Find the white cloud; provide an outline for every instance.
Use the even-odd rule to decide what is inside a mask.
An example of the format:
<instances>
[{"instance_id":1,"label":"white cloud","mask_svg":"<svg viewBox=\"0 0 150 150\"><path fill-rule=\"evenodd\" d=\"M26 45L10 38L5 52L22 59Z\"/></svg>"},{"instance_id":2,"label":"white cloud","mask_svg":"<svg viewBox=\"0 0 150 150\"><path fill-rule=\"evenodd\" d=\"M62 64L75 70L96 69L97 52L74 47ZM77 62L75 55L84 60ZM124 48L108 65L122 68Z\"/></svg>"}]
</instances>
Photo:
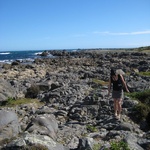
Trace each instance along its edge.
<instances>
[{"instance_id":1,"label":"white cloud","mask_svg":"<svg viewBox=\"0 0 150 150\"><path fill-rule=\"evenodd\" d=\"M132 32L130 33L134 35L143 34L150 34L150 30L146 30L148 31L140 31L136 32Z\"/></svg>"},{"instance_id":2,"label":"white cloud","mask_svg":"<svg viewBox=\"0 0 150 150\"><path fill-rule=\"evenodd\" d=\"M106 35L139 35L146 34L150 34L150 30L147 30L145 31L130 32L111 32L107 31L103 32L99 32L97 31L93 32L93 34L97 34Z\"/></svg>"}]
</instances>

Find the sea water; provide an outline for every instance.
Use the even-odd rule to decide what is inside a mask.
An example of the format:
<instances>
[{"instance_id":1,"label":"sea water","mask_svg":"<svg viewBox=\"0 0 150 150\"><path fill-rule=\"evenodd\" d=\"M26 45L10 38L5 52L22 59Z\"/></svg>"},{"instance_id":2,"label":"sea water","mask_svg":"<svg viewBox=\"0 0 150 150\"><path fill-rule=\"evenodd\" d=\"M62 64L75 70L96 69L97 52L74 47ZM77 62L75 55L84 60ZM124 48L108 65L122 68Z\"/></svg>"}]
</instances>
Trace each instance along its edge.
<instances>
[{"instance_id":1,"label":"sea water","mask_svg":"<svg viewBox=\"0 0 150 150\"><path fill-rule=\"evenodd\" d=\"M46 50L28 50L24 51L26 50L22 51L22 50L20 51L0 51L0 62L9 63L14 62L12 61L19 60L21 62L28 62L26 61L31 62L35 60L33 59L40 58L44 58L39 55L40 54ZM66 51L77 51L77 49L66 49ZM53 57L53 56L49 54L47 57Z\"/></svg>"},{"instance_id":2,"label":"sea water","mask_svg":"<svg viewBox=\"0 0 150 150\"><path fill-rule=\"evenodd\" d=\"M37 54L41 54L44 50L30 50L26 51L4 51L6 52L0 51L0 62L3 62L10 63L16 60L18 60L22 62L23 60L28 61L32 61L36 58L40 58L41 57Z\"/></svg>"}]
</instances>

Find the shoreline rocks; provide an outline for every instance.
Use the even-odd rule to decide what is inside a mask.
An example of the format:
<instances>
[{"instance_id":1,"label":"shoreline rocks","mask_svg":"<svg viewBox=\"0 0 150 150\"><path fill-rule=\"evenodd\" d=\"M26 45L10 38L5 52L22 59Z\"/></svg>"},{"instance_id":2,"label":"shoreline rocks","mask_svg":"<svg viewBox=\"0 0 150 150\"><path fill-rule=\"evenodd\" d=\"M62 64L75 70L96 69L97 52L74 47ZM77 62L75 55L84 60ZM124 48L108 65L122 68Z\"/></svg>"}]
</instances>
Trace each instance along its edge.
<instances>
[{"instance_id":1,"label":"shoreline rocks","mask_svg":"<svg viewBox=\"0 0 150 150\"><path fill-rule=\"evenodd\" d=\"M121 120L117 120L113 115L113 101L111 97L107 97L108 90L107 87L107 80L108 82L111 67L121 68L126 73L130 72L130 75L125 75L125 79L131 92L137 91L142 91L146 89L150 89L150 77L140 75L134 72L134 68L140 71L150 71L150 55L141 53L115 52L110 52L100 53L93 51L70 52L62 51L50 51L45 54L49 53L55 56L55 58L46 58L36 59L32 64L15 64L7 66L1 68L0 76L3 81L4 85L0 85L0 90L1 94L6 95L5 100L6 102L8 97L13 98L23 98L28 95L29 98L33 96L43 103L43 106L37 107L33 104L27 104L14 107L16 108L1 107L0 112L12 109L18 117L19 123L21 127L21 136L15 136L16 140L12 140L7 144L1 144L1 149L8 149L11 147L19 147L21 148L29 144L41 144L45 146L50 150L58 149L67 150L83 150L88 148L92 149L95 144L101 144L101 149L105 147L110 147L111 141L118 141L123 140L128 144L130 148L133 148L133 144L135 150L144 149L148 148L150 142L149 131L143 131L140 126L131 120L128 115L132 108L139 102L133 101L126 96L124 100ZM1 95L0 102L4 101L3 100ZM11 90L12 95L8 94ZM45 143L41 142L45 139ZM5 91L3 88L5 84ZM22 141L19 146L20 141Z\"/></svg>"}]
</instances>

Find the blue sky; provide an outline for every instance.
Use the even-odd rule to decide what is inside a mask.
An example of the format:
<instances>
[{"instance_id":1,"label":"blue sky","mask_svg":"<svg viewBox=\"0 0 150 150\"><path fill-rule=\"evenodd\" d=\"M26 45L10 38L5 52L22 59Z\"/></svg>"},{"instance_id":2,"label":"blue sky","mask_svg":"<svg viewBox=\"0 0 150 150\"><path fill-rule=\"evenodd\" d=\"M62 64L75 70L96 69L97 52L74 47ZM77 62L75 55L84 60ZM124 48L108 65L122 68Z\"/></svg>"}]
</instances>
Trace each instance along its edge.
<instances>
[{"instance_id":1,"label":"blue sky","mask_svg":"<svg viewBox=\"0 0 150 150\"><path fill-rule=\"evenodd\" d=\"M0 0L0 51L9 50L36 50L59 49L93 48L125 48L146 46L150 46L150 0Z\"/></svg>"}]
</instances>

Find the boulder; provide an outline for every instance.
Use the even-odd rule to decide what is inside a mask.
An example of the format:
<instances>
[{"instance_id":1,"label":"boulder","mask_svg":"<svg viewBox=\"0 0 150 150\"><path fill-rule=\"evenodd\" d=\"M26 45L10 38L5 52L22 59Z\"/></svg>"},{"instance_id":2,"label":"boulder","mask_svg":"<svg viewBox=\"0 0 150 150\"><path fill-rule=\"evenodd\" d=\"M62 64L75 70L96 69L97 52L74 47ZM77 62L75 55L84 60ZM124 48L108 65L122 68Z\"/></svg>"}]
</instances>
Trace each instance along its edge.
<instances>
[{"instance_id":1,"label":"boulder","mask_svg":"<svg viewBox=\"0 0 150 150\"><path fill-rule=\"evenodd\" d=\"M139 150L145 150L137 143L138 141L137 137L132 134L127 134L124 139L124 140L128 145L130 149Z\"/></svg>"},{"instance_id":2,"label":"boulder","mask_svg":"<svg viewBox=\"0 0 150 150\"><path fill-rule=\"evenodd\" d=\"M9 139L15 136L17 136L20 131L20 126L18 120L17 114L16 113L12 111L0 110L0 141L4 139Z\"/></svg>"},{"instance_id":3,"label":"boulder","mask_svg":"<svg viewBox=\"0 0 150 150\"><path fill-rule=\"evenodd\" d=\"M37 149L35 148L34 147L38 147L39 150L41 146L41 149L50 150L69 150L69 148L63 146L63 145L56 142L51 138L48 136L43 135L29 134L27 133L22 136L23 137L16 139L18 140L15 140L8 144L7 145L5 148L8 149L13 149L17 150L24 149L28 148L28 149L33 146L33 148L33 149Z\"/></svg>"},{"instance_id":4,"label":"boulder","mask_svg":"<svg viewBox=\"0 0 150 150\"><path fill-rule=\"evenodd\" d=\"M7 101L8 98L15 98L16 96L16 92L15 88L13 88L9 82L3 79L0 79L0 84L1 82L0 87L0 103L5 102L3 101Z\"/></svg>"},{"instance_id":5,"label":"boulder","mask_svg":"<svg viewBox=\"0 0 150 150\"><path fill-rule=\"evenodd\" d=\"M38 133L44 135L46 135L54 139L56 139L56 134L58 129L58 125L54 115L50 114L46 114L48 115L40 115L33 119L32 120L28 125L26 129L28 132L33 133Z\"/></svg>"}]
</instances>

